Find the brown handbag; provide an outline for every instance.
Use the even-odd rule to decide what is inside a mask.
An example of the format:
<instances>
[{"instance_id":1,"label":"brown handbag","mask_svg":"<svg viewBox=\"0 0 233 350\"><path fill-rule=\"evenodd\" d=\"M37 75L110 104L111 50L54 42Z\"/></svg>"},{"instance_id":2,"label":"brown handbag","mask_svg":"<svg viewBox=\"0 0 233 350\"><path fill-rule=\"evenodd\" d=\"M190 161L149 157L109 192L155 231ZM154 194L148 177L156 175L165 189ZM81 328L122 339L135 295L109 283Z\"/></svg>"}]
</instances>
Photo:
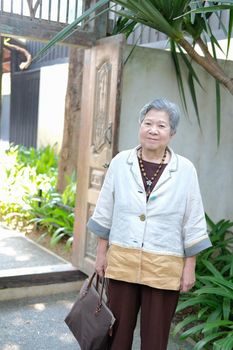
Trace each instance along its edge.
<instances>
[{"instance_id":1,"label":"brown handbag","mask_svg":"<svg viewBox=\"0 0 233 350\"><path fill-rule=\"evenodd\" d=\"M103 299L105 290L106 280L104 277L101 284L99 280L99 276L93 273L93 275L85 281L81 289L77 300L74 304L71 310L65 319L65 322L77 340L82 350L106 350L108 346L108 341L111 334L113 325L115 321L115 318ZM96 275L96 283L93 282Z\"/></svg>"}]
</instances>

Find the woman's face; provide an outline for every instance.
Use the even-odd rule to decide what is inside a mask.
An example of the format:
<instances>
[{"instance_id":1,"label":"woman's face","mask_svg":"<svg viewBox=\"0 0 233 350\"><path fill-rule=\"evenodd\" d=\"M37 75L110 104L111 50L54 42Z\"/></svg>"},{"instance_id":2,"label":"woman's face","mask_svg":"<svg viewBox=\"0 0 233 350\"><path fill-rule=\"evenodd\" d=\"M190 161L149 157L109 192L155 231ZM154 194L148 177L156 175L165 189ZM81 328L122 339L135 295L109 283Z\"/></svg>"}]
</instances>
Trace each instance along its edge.
<instances>
[{"instance_id":1,"label":"woman's face","mask_svg":"<svg viewBox=\"0 0 233 350\"><path fill-rule=\"evenodd\" d=\"M146 115L140 127L139 134L139 138L142 148L149 151L164 150L168 144L172 136L171 133L171 129L169 121L169 116L165 111L161 111L153 109L151 109Z\"/></svg>"}]
</instances>

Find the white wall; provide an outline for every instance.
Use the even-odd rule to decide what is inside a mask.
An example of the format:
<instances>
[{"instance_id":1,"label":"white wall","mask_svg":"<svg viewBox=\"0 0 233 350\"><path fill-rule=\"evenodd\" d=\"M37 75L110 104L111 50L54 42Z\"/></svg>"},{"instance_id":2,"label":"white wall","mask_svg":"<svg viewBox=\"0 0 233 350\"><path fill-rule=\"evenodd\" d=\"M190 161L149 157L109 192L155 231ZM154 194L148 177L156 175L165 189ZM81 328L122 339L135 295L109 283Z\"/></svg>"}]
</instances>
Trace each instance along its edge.
<instances>
[{"instance_id":1,"label":"white wall","mask_svg":"<svg viewBox=\"0 0 233 350\"><path fill-rule=\"evenodd\" d=\"M2 76L2 96L0 96L1 99L2 97L2 107L0 125L0 149L4 150L8 148L9 146L10 123L10 104L11 84L10 73L4 73Z\"/></svg>"},{"instance_id":2,"label":"white wall","mask_svg":"<svg viewBox=\"0 0 233 350\"><path fill-rule=\"evenodd\" d=\"M197 86L199 106L202 128L203 132L200 131L189 94L188 93L189 118L185 116L183 111L177 134L171 144L174 150L178 153L189 158L196 166L198 173L205 209L208 214L212 219L217 220L224 218L233 220L233 158L232 154L233 148L233 96L222 88L221 90L222 102L221 138L220 147L217 147L215 102L215 80L199 67L195 66L199 77L206 91ZM126 149L135 146L138 142L138 113L141 107L153 98L164 97L181 105L173 63L169 52L157 49L143 48L137 47L124 68L122 102L120 123L119 150ZM222 61L225 65L225 69L232 77L233 67L233 62L229 61L226 63ZM130 47L126 49L125 56L127 57ZM185 90L188 91L186 84Z\"/></svg>"},{"instance_id":3,"label":"white wall","mask_svg":"<svg viewBox=\"0 0 233 350\"><path fill-rule=\"evenodd\" d=\"M42 66L40 76L40 81L39 100L38 123L37 146L40 147L50 145L58 144L58 149L60 148L62 140L63 132L64 117L65 103L65 98L67 85L68 73L68 63L49 66L43 67Z\"/></svg>"}]
</instances>

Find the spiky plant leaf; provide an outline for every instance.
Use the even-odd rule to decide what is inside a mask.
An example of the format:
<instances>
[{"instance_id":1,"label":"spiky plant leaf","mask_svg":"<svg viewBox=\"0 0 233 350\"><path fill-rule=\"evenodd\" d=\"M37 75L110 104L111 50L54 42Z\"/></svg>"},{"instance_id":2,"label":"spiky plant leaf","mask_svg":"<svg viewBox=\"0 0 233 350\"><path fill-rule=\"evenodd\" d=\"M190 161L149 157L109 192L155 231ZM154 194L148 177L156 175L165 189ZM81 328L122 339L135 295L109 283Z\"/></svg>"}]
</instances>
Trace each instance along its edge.
<instances>
[{"instance_id":1,"label":"spiky plant leaf","mask_svg":"<svg viewBox=\"0 0 233 350\"><path fill-rule=\"evenodd\" d=\"M185 92L183 83L182 74L181 70L178 56L176 50L176 43L172 40L170 40L170 43L171 53L175 69L178 86L182 102L185 110L188 115L188 110L186 100Z\"/></svg>"},{"instance_id":2,"label":"spiky plant leaf","mask_svg":"<svg viewBox=\"0 0 233 350\"><path fill-rule=\"evenodd\" d=\"M228 32L228 36L227 51L227 58L228 56L230 47L230 43L232 38L231 37L232 33L233 21L233 9L230 9L229 14Z\"/></svg>"},{"instance_id":3,"label":"spiky plant leaf","mask_svg":"<svg viewBox=\"0 0 233 350\"><path fill-rule=\"evenodd\" d=\"M180 15L173 19L175 19L176 20L181 18L182 17L186 16L190 14L196 14L211 13L223 10L232 10L233 8L233 2L231 1L225 1L226 4L223 5L208 6L204 7L204 6L199 8L193 9L184 13ZM228 3L232 3L232 5L227 4Z\"/></svg>"}]
</instances>

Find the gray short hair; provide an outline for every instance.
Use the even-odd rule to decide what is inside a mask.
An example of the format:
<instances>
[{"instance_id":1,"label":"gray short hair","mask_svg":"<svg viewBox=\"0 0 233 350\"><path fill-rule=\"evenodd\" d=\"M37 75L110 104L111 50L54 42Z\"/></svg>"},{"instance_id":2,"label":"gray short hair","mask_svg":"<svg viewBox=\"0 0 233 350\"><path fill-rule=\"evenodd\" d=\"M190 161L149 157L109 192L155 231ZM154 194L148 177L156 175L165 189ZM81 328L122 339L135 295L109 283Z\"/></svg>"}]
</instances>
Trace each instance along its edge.
<instances>
[{"instance_id":1,"label":"gray short hair","mask_svg":"<svg viewBox=\"0 0 233 350\"><path fill-rule=\"evenodd\" d=\"M147 113L152 109L158 110L159 111L163 111L167 113L169 117L169 122L171 129L171 134L175 134L176 132L180 117L180 110L178 106L176 104L165 99L155 99L148 103L142 108L140 112L139 123L141 124L143 121Z\"/></svg>"}]
</instances>

